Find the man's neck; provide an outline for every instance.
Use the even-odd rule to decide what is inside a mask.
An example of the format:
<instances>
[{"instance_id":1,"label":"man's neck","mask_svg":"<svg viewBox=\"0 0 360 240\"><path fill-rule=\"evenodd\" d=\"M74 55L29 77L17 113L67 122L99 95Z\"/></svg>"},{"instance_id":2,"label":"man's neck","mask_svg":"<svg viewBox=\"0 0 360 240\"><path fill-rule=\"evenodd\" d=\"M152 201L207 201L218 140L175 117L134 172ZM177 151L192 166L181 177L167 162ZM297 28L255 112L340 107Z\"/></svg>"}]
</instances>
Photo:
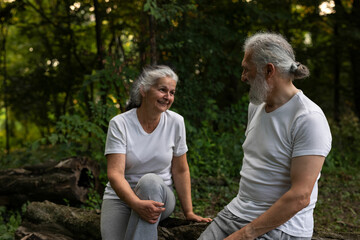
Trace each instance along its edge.
<instances>
[{"instance_id":1,"label":"man's neck","mask_svg":"<svg viewBox=\"0 0 360 240\"><path fill-rule=\"evenodd\" d=\"M272 87L268 97L266 101L265 111L269 113L270 112L274 111L283 105L287 102L295 95L299 92L299 88L298 90L293 84L292 81L279 81L281 82Z\"/></svg>"}]
</instances>

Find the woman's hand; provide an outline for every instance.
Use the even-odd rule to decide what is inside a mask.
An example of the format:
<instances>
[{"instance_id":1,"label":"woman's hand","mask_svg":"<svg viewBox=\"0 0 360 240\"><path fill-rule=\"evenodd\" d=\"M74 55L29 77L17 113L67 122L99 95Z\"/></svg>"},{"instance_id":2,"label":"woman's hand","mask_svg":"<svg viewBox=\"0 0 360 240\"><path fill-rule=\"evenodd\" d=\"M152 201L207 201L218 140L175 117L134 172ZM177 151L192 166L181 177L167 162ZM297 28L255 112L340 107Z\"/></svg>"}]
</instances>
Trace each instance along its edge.
<instances>
[{"instance_id":1,"label":"woman's hand","mask_svg":"<svg viewBox=\"0 0 360 240\"><path fill-rule=\"evenodd\" d=\"M187 221L188 220L199 222L210 222L213 220L210 218L204 218L195 214L194 212L189 212L191 213L187 213L185 217L186 217Z\"/></svg>"},{"instance_id":2,"label":"woman's hand","mask_svg":"<svg viewBox=\"0 0 360 240\"><path fill-rule=\"evenodd\" d=\"M139 216L144 220L152 224L156 223L158 220L160 215L164 210L165 212L165 208L163 208L164 204L165 203L158 202L151 200L141 200L136 203L132 205L133 210L138 213Z\"/></svg>"}]
</instances>

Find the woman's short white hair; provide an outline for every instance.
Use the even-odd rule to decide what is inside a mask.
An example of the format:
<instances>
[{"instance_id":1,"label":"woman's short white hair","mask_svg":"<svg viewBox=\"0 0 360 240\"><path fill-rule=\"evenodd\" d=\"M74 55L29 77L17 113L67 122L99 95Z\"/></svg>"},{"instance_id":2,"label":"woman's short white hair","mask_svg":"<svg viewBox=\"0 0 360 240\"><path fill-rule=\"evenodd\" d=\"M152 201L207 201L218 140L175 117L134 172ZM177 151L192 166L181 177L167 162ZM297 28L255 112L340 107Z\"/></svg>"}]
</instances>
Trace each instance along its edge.
<instances>
[{"instance_id":1,"label":"woman's short white hair","mask_svg":"<svg viewBox=\"0 0 360 240\"><path fill-rule=\"evenodd\" d=\"M146 92L150 89L150 87L156 84L157 80L161 78L168 77L172 79L177 83L178 81L178 77L174 71L169 67L164 65L156 65L154 66L148 66L144 68L142 72L133 84L130 93L130 98L127 104L126 109L127 110L131 110L129 109L140 107L142 99L142 96L140 92L141 89Z\"/></svg>"}]
</instances>

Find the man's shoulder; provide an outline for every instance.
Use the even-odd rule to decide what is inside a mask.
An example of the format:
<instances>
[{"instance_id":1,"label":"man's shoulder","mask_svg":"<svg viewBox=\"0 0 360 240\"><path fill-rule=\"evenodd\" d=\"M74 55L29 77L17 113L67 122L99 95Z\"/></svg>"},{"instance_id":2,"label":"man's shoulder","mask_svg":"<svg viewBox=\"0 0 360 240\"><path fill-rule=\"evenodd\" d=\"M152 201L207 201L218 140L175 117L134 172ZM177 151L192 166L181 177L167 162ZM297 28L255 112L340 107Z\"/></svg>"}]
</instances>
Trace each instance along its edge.
<instances>
[{"instance_id":1,"label":"man's shoulder","mask_svg":"<svg viewBox=\"0 0 360 240\"><path fill-rule=\"evenodd\" d=\"M266 103L264 103L257 105L250 102L248 108L248 117L251 119L257 111L259 111L264 108L265 104Z\"/></svg>"},{"instance_id":2,"label":"man's shoulder","mask_svg":"<svg viewBox=\"0 0 360 240\"><path fill-rule=\"evenodd\" d=\"M315 113L319 113L320 115L324 115L324 114L321 108L313 101L303 93L302 92L298 94L297 93L297 98L295 102L298 106L297 107L299 116L300 115Z\"/></svg>"}]
</instances>

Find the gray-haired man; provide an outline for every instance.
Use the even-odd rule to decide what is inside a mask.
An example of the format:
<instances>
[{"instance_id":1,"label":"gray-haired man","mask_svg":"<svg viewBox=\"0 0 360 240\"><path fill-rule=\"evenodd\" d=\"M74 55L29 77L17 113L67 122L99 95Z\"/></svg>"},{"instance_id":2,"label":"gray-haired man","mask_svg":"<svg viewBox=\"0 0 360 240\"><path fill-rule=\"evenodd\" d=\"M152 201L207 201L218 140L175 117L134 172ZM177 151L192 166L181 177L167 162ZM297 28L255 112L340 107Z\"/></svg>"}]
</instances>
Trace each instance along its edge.
<instances>
[{"instance_id":1,"label":"gray-haired man","mask_svg":"<svg viewBox=\"0 0 360 240\"><path fill-rule=\"evenodd\" d=\"M307 77L310 73L307 67L297 62L291 45L280 35L271 33L258 33L247 39L244 46L245 55L242 64L243 69L242 80L250 85L250 101L245 141L243 145L244 155L238 194L217 216L200 237L201 240L222 239L311 239L313 232L313 212L317 199L317 184L324 161L331 148L331 133L325 116L320 108L293 85L293 80Z\"/></svg>"}]
</instances>

